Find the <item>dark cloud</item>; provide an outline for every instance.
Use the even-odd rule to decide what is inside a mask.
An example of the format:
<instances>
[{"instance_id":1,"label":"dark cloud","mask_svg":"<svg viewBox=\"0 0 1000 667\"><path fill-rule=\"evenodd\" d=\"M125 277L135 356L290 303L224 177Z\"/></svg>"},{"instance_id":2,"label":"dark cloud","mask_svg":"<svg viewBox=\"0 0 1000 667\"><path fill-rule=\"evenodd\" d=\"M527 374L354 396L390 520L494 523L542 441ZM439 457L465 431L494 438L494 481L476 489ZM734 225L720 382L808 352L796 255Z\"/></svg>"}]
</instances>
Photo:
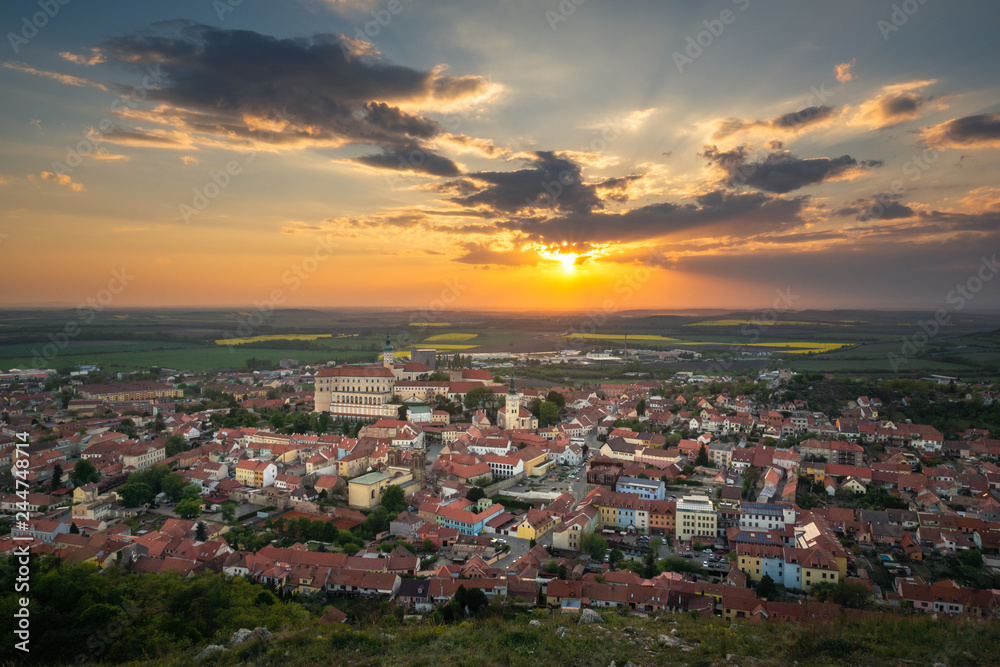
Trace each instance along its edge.
<instances>
[{"instance_id":1,"label":"dark cloud","mask_svg":"<svg viewBox=\"0 0 1000 667\"><path fill-rule=\"evenodd\" d=\"M732 118L719 122L712 137L716 139L722 139L742 131L755 128L762 128L774 132L780 132L793 133L832 118L834 114L834 107L825 106L810 106L794 112L783 114L766 121Z\"/></svg>"},{"instance_id":2,"label":"dark cloud","mask_svg":"<svg viewBox=\"0 0 1000 667\"><path fill-rule=\"evenodd\" d=\"M884 86L876 97L861 104L857 109L857 115L854 120L875 129L887 129L918 117L922 108L936 97L930 95L924 95L920 91L933 84L935 80L924 80Z\"/></svg>"},{"instance_id":3,"label":"dark cloud","mask_svg":"<svg viewBox=\"0 0 1000 667\"><path fill-rule=\"evenodd\" d=\"M924 140L933 145L944 147L962 147L975 148L1000 147L1000 113L968 116L951 120L936 126L926 129L923 133Z\"/></svg>"},{"instance_id":4,"label":"dark cloud","mask_svg":"<svg viewBox=\"0 0 1000 667\"><path fill-rule=\"evenodd\" d=\"M460 171L457 165L450 159L427 150L415 144L407 146L384 148L382 153L363 156L352 159L356 162L380 169L403 171L417 171L435 176L450 177L458 175Z\"/></svg>"},{"instance_id":5,"label":"dark cloud","mask_svg":"<svg viewBox=\"0 0 1000 667\"><path fill-rule=\"evenodd\" d=\"M801 297L800 304L814 299L831 307L843 307L847 302L862 303L875 307L897 309L930 303L935 307L950 308L948 297L959 284L963 285L981 267L984 255L991 258L993 251L985 252L983 238L974 234L922 242L892 235L818 247L814 250L793 246L749 253L739 248L722 255L715 253L677 257L674 267L677 271L760 285L763 294L787 288ZM971 304L976 309L995 308L1000 302L1000 292L984 289ZM985 247L996 247L996 232ZM897 286L891 292L878 287L889 285Z\"/></svg>"},{"instance_id":6,"label":"dark cloud","mask_svg":"<svg viewBox=\"0 0 1000 667\"><path fill-rule=\"evenodd\" d=\"M340 35L320 34L305 38L281 39L246 30L227 30L186 22L157 23L148 31L104 42L99 48L106 60L138 67L157 66L165 73L162 86L149 91L148 101L167 105L165 116L184 130L226 137L252 137L278 144L297 142L303 145L356 143L380 146L385 153L361 158L364 163L391 169L410 169L438 175L454 175L458 170L451 161L433 154L424 144L445 133L437 121L402 110L405 102L428 108L484 92L487 81L478 77L449 77L438 71L422 71L385 62L376 55L357 52L357 43ZM415 147L421 149L427 158L418 164L411 160L398 161L398 155Z\"/></svg>"},{"instance_id":7,"label":"dark cloud","mask_svg":"<svg viewBox=\"0 0 1000 667\"><path fill-rule=\"evenodd\" d=\"M501 227L519 231L532 240L540 242L596 243L642 241L694 230L704 234L729 233L748 235L767 230L774 231L801 223L800 215L805 199L800 197L788 199L757 193L737 194L721 190L704 194L691 204L659 203L618 213L587 212L570 214L542 220L518 220L499 223Z\"/></svg>"},{"instance_id":8,"label":"dark cloud","mask_svg":"<svg viewBox=\"0 0 1000 667\"><path fill-rule=\"evenodd\" d=\"M603 201L596 191L600 184L587 184L583 182L582 169L578 163L565 156L549 151L537 151L529 158L523 158L527 164L526 168L513 171L478 172L467 174L463 179L444 184L444 188L454 188L463 193L451 198L453 202L466 207L486 207L497 212L510 214L539 209L549 209L553 211L581 213L604 207ZM467 195L470 182L479 185L479 190ZM622 185L610 179L609 190Z\"/></svg>"},{"instance_id":9,"label":"dark cloud","mask_svg":"<svg viewBox=\"0 0 1000 667\"><path fill-rule=\"evenodd\" d=\"M518 248L496 249L490 242L463 242L459 246L463 254L454 260L461 263L484 265L517 266L537 264L542 258L533 250L522 250Z\"/></svg>"},{"instance_id":10,"label":"dark cloud","mask_svg":"<svg viewBox=\"0 0 1000 667\"><path fill-rule=\"evenodd\" d=\"M781 194L799 189L807 185L821 183L853 170L881 166L881 161L859 161L848 155L832 158L815 158L801 159L784 150L775 150L767 153L763 160L754 162L746 145L722 152L715 145L706 147L701 155L723 172L726 184L732 186L745 185L760 190Z\"/></svg>"},{"instance_id":11,"label":"dark cloud","mask_svg":"<svg viewBox=\"0 0 1000 667\"><path fill-rule=\"evenodd\" d=\"M898 197L890 193L885 193L869 198L857 199L847 206L834 212L834 216L856 216L857 221L864 222L875 220L885 220L904 219L916 217L917 213L910 207L897 201Z\"/></svg>"}]
</instances>

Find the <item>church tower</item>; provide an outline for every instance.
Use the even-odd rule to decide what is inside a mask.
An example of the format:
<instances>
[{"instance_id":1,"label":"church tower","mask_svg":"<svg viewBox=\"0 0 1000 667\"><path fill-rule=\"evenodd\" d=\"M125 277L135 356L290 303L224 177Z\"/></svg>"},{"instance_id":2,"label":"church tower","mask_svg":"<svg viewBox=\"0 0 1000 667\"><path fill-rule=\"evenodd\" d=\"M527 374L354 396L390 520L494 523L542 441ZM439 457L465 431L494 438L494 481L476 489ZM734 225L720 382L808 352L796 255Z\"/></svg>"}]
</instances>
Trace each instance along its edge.
<instances>
[{"instance_id":1,"label":"church tower","mask_svg":"<svg viewBox=\"0 0 1000 667\"><path fill-rule=\"evenodd\" d=\"M383 365L387 368L392 369L394 364L394 353L389 334L387 334L383 355Z\"/></svg>"},{"instance_id":2,"label":"church tower","mask_svg":"<svg viewBox=\"0 0 1000 667\"><path fill-rule=\"evenodd\" d=\"M519 425L520 405L520 396L517 391L514 382L514 377L511 375L509 387L505 406L504 425L505 429L514 429Z\"/></svg>"}]
</instances>

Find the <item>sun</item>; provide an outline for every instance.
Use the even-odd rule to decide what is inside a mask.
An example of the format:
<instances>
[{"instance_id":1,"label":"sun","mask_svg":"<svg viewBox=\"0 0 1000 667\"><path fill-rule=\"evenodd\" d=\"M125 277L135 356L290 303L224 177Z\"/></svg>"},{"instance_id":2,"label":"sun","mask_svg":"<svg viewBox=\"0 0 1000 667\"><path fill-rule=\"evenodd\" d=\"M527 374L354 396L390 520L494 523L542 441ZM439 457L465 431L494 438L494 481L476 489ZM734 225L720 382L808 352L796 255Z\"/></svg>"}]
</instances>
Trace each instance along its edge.
<instances>
[{"instance_id":1,"label":"sun","mask_svg":"<svg viewBox=\"0 0 1000 667\"><path fill-rule=\"evenodd\" d=\"M579 259L579 255L572 253L566 254L557 254L555 258L560 262L564 271L569 272L573 272L575 269L577 260Z\"/></svg>"},{"instance_id":2,"label":"sun","mask_svg":"<svg viewBox=\"0 0 1000 667\"><path fill-rule=\"evenodd\" d=\"M583 255L579 253L566 251L561 249L557 246L548 247L544 246L540 246L535 249L541 257L559 264L564 272L569 273L574 272Z\"/></svg>"}]
</instances>

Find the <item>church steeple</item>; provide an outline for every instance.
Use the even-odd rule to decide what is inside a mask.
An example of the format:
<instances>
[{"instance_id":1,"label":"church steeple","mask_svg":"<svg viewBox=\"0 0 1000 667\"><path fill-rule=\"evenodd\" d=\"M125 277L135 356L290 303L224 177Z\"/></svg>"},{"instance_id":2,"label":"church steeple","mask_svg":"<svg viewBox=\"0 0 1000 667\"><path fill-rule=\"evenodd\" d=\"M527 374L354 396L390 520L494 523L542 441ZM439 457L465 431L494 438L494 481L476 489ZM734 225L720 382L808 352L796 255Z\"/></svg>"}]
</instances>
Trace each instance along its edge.
<instances>
[{"instance_id":1,"label":"church steeple","mask_svg":"<svg viewBox=\"0 0 1000 667\"><path fill-rule=\"evenodd\" d=\"M394 351L390 340L390 336L387 332L385 345L383 349L383 365L390 368L394 365Z\"/></svg>"},{"instance_id":2,"label":"church steeple","mask_svg":"<svg viewBox=\"0 0 1000 667\"><path fill-rule=\"evenodd\" d=\"M504 428L509 429L513 429L518 428L520 412L520 397L514 383L514 376L512 372L504 412Z\"/></svg>"}]
</instances>

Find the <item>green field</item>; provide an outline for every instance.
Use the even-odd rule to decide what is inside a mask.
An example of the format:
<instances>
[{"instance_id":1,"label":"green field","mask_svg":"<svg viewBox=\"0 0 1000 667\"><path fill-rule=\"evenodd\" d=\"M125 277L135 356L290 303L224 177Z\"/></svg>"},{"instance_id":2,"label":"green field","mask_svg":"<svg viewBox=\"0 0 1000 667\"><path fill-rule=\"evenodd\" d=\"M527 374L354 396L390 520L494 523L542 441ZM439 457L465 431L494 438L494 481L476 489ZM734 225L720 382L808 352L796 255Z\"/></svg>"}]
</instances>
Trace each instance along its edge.
<instances>
[{"instance_id":1,"label":"green field","mask_svg":"<svg viewBox=\"0 0 1000 667\"><path fill-rule=\"evenodd\" d=\"M443 334L438 334L425 339L424 343L434 342L461 341L468 341L477 338L477 334L471 333L447 333Z\"/></svg>"},{"instance_id":2,"label":"green field","mask_svg":"<svg viewBox=\"0 0 1000 667\"><path fill-rule=\"evenodd\" d=\"M736 312L711 317L634 312L608 316L595 331L573 334L592 319L586 314L538 314L449 312L449 321L410 324L419 313L352 310L279 310L263 316L246 310L150 310L106 311L85 322L74 309L0 311L0 369L32 367L35 356L42 354L41 365L62 369L83 363L95 363L112 372L157 366L178 369L245 368L248 358L273 361L291 357L304 363L377 362L388 334L400 359L413 347L433 348L444 354L471 352L545 353L563 349L569 340L584 353L622 344L627 336L630 349L670 350L682 347L699 351L705 359L661 365L660 377L681 370L710 370L716 357L754 350L771 353L771 357L744 357L754 367L785 365L803 371L887 374L893 372L890 354L899 355L904 342L924 335L918 325L928 317L920 313L856 311L801 311L768 327L756 324L760 314ZM1000 315L961 314L911 353L897 371L903 375L940 373L971 378L1000 376ZM579 380L618 377L607 368L567 369L561 374ZM539 379L558 380L558 371L532 371ZM78 328L72 337L65 334L71 324Z\"/></svg>"}]
</instances>

